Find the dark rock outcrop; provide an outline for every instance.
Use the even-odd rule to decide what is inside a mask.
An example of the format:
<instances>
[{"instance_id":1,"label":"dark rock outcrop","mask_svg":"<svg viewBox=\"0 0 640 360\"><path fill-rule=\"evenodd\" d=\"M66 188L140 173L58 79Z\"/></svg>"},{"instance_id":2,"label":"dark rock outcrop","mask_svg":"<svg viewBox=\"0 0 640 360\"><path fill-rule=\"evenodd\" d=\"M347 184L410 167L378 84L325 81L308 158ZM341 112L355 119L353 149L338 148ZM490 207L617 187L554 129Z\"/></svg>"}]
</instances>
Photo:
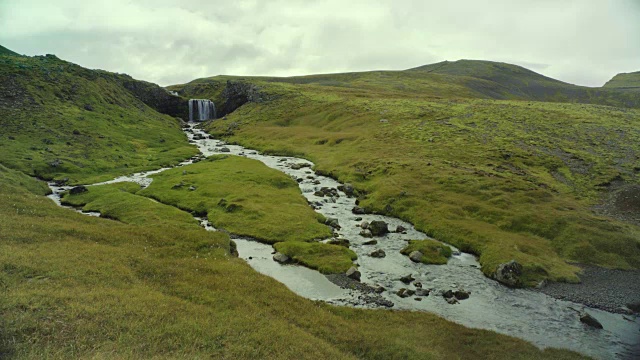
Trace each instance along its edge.
<instances>
[{"instance_id":1,"label":"dark rock outcrop","mask_svg":"<svg viewBox=\"0 0 640 360\"><path fill-rule=\"evenodd\" d=\"M512 287L517 287L522 285L520 277L523 269L522 265L514 260L499 265L496 270L494 274L494 279L507 286Z\"/></svg>"}]
</instances>

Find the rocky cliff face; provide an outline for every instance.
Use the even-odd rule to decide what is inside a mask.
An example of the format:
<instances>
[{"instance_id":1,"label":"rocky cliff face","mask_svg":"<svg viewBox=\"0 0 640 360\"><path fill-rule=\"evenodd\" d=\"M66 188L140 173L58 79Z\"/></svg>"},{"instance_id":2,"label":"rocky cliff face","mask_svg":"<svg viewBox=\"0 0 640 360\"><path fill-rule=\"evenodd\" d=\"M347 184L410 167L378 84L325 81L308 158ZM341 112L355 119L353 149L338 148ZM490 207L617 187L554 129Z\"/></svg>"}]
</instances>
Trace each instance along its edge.
<instances>
[{"instance_id":1,"label":"rocky cliff face","mask_svg":"<svg viewBox=\"0 0 640 360\"><path fill-rule=\"evenodd\" d=\"M155 84L130 78L128 79L119 79L123 86L137 98L150 107L161 113L180 118L184 120L188 119L188 100L181 97L170 94L167 90Z\"/></svg>"},{"instance_id":2,"label":"rocky cliff face","mask_svg":"<svg viewBox=\"0 0 640 360\"><path fill-rule=\"evenodd\" d=\"M268 99L267 98L266 94L262 93L256 85L250 83L239 81L232 81L230 80L226 82L226 86L222 92L221 97L223 102L219 109L219 116L223 116L234 111L241 106L250 102L262 102Z\"/></svg>"}]
</instances>

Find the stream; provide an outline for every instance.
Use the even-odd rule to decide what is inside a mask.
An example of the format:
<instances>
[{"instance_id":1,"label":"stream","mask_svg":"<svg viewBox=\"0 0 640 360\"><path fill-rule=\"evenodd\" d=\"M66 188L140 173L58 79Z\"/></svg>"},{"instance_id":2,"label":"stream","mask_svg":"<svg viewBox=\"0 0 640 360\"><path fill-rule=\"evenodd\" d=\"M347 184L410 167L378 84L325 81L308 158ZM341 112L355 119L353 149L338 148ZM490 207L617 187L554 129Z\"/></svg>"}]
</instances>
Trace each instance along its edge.
<instances>
[{"instance_id":1,"label":"stream","mask_svg":"<svg viewBox=\"0 0 640 360\"><path fill-rule=\"evenodd\" d=\"M486 329L526 340L541 348L548 347L565 348L600 359L640 359L640 321L637 317L612 313L557 299L532 290L508 288L484 276L475 256L454 250L454 254L446 265L427 265L413 262L399 252L408 240L429 239L425 234L416 230L411 224L395 218L372 214L354 215L351 210L355 205L355 199L338 190L338 196L317 196L315 192L324 187L334 189L342 185L333 179L315 174L311 169L313 163L303 159L288 157L263 155L256 151L214 139L192 123L185 130L190 142L196 144L203 155L226 154L243 156L260 161L269 167L284 172L297 180L302 193L318 212L329 218L337 218L340 226L333 235L350 241L350 247L358 256L357 262L362 283L386 289L381 293L373 295L398 309L430 312L468 327ZM380 307L379 302L371 302L371 297L359 291L342 288L317 271L296 265L282 265L274 261L272 246L232 235L232 239L237 245L239 256L257 271L278 280L300 296L339 305L361 307ZM392 232L400 225L407 230L402 233L394 232L375 238L377 245L363 245L372 239L360 235L362 221L370 222L376 220L385 221ZM416 290L415 283L408 285L398 280L409 273L426 289L431 289L430 295L401 298L395 293L402 288ZM151 176L167 169L161 169L121 177L96 185L126 181L135 182L146 188L152 181ZM445 291L460 289L470 292L470 297L450 305L440 294ZM605 329L593 329L580 322L577 311L583 309L600 322ZM50 183L53 194L48 196L59 205L61 194L71 188ZM380 258L368 256L372 251L383 249L387 256ZM207 230L216 231L206 219L198 219ZM192 164L191 159L178 166ZM100 213L84 213L98 217Z\"/></svg>"}]
</instances>

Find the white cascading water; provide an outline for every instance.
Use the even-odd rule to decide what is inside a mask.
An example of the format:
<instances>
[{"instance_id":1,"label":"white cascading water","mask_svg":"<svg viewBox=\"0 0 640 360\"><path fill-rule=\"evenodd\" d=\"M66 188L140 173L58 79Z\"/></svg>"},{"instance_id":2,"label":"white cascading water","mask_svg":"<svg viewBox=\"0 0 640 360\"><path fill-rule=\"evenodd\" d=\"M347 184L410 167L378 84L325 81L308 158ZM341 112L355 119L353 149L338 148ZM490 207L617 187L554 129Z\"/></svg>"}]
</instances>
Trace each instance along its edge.
<instances>
[{"instance_id":1,"label":"white cascading water","mask_svg":"<svg viewBox=\"0 0 640 360\"><path fill-rule=\"evenodd\" d=\"M215 104L211 100L205 99L189 99L189 121L203 121L216 118L216 111Z\"/></svg>"}]
</instances>

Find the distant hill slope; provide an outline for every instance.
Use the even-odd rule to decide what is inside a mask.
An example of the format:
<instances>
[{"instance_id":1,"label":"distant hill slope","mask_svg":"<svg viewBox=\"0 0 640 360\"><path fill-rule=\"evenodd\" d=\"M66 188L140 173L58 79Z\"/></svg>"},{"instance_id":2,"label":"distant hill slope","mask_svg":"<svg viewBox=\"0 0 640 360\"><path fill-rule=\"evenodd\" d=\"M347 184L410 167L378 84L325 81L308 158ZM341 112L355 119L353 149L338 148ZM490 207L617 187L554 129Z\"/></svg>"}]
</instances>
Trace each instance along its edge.
<instances>
[{"instance_id":1,"label":"distant hill slope","mask_svg":"<svg viewBox=\"0 0 640 360\"><path fill-rule=\"evenodd\" d=\"M0 45L0 55L15 55L13 56L20 55Z\"/></svg>"},{"instance_id":2,"label":"distant hill slope","mask_svg":"<svg viewBox=\"0 0 640 360\"><path fill-rule=\"evenodd\" d=\"M23 56L1 55L0 63L0 163L8 167L47 179L69 178L71 182L85 182L111 178L117 175L174 164L195 154L197 150L188 144L178 120L158 112L150 107L157 103L166 104L161 97L176 98L157 85L138 81L128 76L99 70L90 70L59 59L53 55L29 57Z\"/></svg>"},{"instance_id":3,"label":"distant hill slope","mask_svg":"<svg viewBox=\"0 0 640 360\"><path fill-rule=\"evenodd\" d=\"M477 60L459 60L451 62L447 61L434 64L422 66L407 70L411 72L424 72L434 74L443 74L468 78L467 86L474 90L491 98L498 99L517 99L556 102L572 102L631 107L640 107L640 99L627 93L623 93L614 88L593 88L578 86L547 77L520 66L505 63ZM472 79L481 79L489 81L493 84L487 87L485 83L480 86Z\"/></svg>"},{"instance_id":4,"label":"distant hill slope","mask_svg":"<svg viewBox=\"0 0 640 360\"><path fill-rule=\"evenodd\" d=\"M620 73L615 76L604 85L604 88L621 90L624 91L631 91L640 92L640 71L636 72L628 73Z\"/></svg>"},{"instance_id":5,"label":"distant hill slope","mask_svg":"<svg viewBox=\"0 0 640 360\"><path fill-rule=\"evenodd\" d=\"M506 100L527 100L552 102L592 104L625 107L640 108L640 97L614 87L594 88L573 85L544 76L520 66L497 62L473 60L461 60L453 62L443 62L419 67L403 71L375 71L287 77L259 77L221 76L197 79L186 84L174 85L167 88L178 92L181 96L209 98L215 102L221 116L231 112L241 105L256 97L255 83L269 83L273 85L262 88L272 97L281 96L286 93L291 93L291 85L310 87L334 88L338 91L348 90L352 94L383 96L389 98L468 98Z\"/></svg>"}]
</instances>

